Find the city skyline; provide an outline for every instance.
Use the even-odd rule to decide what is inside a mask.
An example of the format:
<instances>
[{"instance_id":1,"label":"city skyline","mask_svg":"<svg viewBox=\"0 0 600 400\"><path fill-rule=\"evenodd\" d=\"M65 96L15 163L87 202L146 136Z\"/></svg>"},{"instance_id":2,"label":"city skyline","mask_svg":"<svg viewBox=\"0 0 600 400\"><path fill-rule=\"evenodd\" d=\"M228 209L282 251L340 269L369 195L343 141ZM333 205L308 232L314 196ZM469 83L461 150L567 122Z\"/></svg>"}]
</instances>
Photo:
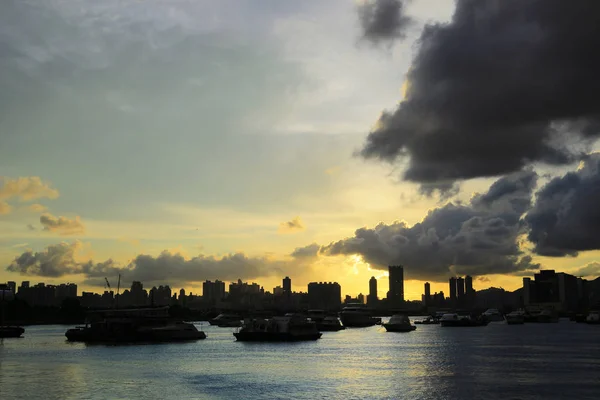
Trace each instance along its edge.
<instances>
[{"instance_id":1,"label":"city skyline","mask_svg":"<svg viewBox=\"0 0 600 400\"><path fill-rule=\"evenodd\" d=\"M472 17L466 2L415 0L395 10L404 16L384 26L372 9L352 1L283 2L277 6L241 1L235 8L226 2L136 2L109 0L100 5L86 0L75 10L63 2L5 2L0 5L4 52L0 71L0 282L30 280L54 284L70 280L86 291L101 291L107 277L114 286L119 273L127 286L134 280L200 292L204 280L257 281L272 289L286 276L292 277L291 290L299 291L313 281L339 282L345 295L369 294L369 278L376 276L378 298L385 298L389 287L387 265L404 265L403 297L419 301L426 281L432 292L448 291L449 277L470 275L475 290L494 286L514 290L522 286L522 278L549 268L588 278L600 275L599 229L595 212L600 182L600 158L594 114L595 66L551 60L535 49L550 49L552 55L573 54L563 43L588 43L578 30L563 30L559 4L553 21L503 21L503 13L481 5L477 17L508 27L505 32L529 32L532 24L548 26L536 45L479 32L479 24L460 23ZM481 60L496 60L490 49L507 42L513 43L503 54L506 70L517 69L520 74L506 74ZM426 26L431 32L429 47L419 40ZM550 71L536 69L551 62L558 66ZM535 61L525 67L519 62L525 55ZM516 97L515 87L529 95ZM458 45L450 40L459 37L466 42ZM473 49L467 56L457 49Z\"/></svg>"}]
</instances>

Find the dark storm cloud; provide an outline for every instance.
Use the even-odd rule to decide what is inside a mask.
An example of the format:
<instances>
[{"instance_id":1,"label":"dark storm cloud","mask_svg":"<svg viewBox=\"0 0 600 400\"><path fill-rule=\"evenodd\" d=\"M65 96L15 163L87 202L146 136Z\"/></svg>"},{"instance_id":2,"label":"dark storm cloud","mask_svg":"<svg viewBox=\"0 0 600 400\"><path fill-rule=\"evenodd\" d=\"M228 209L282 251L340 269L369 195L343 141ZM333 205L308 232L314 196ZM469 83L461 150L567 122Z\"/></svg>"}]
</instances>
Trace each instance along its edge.
<instances>
[{"instance_id":1,"label":"dark storm cloud","mask_svg":"<svg viewBox=\"0 0 600 400\"><path fill-rule=\"evenodd\" d=\"M541 255L554 256L577 255L578 251L595 250L600 249L600 173L600 154L594 153L586 160L582 168L574 172L570 172L561 177L554 178L538 191L535 205L528 213L525 219L529 227L529 240L536 245L534 251Z\"/></svg>"},{"instance_id":2,"label":"dark storm cloud","mask_svg":"<svg viewBox=\"0 0 600 400\"><path fill-rule=\"evenodd\" d=\"M316 243L311 244L303 247L298 247L294 249L294 251L289 255L297 259L309 258L313 258L317 257L321 246Z\"/></svg>"},{"instance_id":3,"label":"dark storm cloud","mask_svg":"<svg viewBox=\"0 0 600 400\"><path fill-rule=\"evenodd\" d=\"M34 252L31 250L24 251L20 256L16 257L10 265L6 267L6 271L19 273L23 275L32 275L44 277L59 277L68 274L79 272L80 265L75 261L74 254L80 246L80 242L75 242L71 244L63 243L48 246L44 251L38 252Z\"/></svg>"},{"instance_id":4,"label":"dark storm cloud","mask_svg":"<svg viewBox=\"0 0 600 400\"><path fill-rule=\"evenodd\" d=\"M358 12L359 18L363 31L364 38L375 44L385 41L391 41L404 38L406 28L411 25L412 19L404 14L405 1L401 0L365 0L358 8Z\"/></svg>"},{"instance_id":5,"label":"dark storm cloud","mask_svg":"<svg viewBox=\"0 0 600 400\"><path fill-rule=\"evenodd\" d=\"M128 264L124 265L119 264L110 259L103 262L82 262L77 260L76 253L82 246L79 241L71 244L63 243L48 246L44 251L34 253L29 249L16 258L5 270L33 276L58 277L69 274L82 274L88 284L104 284L103 278L120 274L125 282L136 280L153 284L177 284L219 279L224 280L250 279L274 275L298 275L306 265L298 261L299 254L293 262L286 260L275 260L263 257L249 257L242 253L229 254L220 258L202 255L191 258L165 251L156 257L150 255L140 254Z\"/></svg>"},{"instance_id":6,"label":"dark storm cloud","mask_svg":"<svg viewBox=\"0 0 600 400\"><path fill-rule=\"evenodd\" d=\"M410 226L403 222L398 222L388 225L382 223L371 229L365 228L358 229L353 237L334 242L322 248L321 253L328 255L342 255L359 254L376 268L384 268L392 264L401 264L407 267L406 275L409 279L444 280L450 275L455 274L483 275L497 273L513 273L519 271L535 269L540 266L532 263L531 257L523 255L519 247L519 237L525 233L520 218L530 203L537 176L533 170L525 170L500 179L493 184L488 192L474 196L468 205L448 204L430 211L420 223Z\"/></svg>"},{"instance_id":7,"label":"dark storm cloud","mask_svg":"<svg viewBox=\"0 0 600 400\"><path fill-rule=\"evenodd\" d=\"M600 70L600 1L582 0L571 2L560 0L509 0L497 1L459 0L451 23L425 26L418 44L418 50L408 74L408 87L406 98L395 111L384 112L361 151L362 156L391 162L407 157L409 164L404 176L407 180L426 184L500 175L513 172L532 162L543 162L555 165L569 163L579 158L600 133L600 80L597 75Z\"/></svg>"}]
</instances>

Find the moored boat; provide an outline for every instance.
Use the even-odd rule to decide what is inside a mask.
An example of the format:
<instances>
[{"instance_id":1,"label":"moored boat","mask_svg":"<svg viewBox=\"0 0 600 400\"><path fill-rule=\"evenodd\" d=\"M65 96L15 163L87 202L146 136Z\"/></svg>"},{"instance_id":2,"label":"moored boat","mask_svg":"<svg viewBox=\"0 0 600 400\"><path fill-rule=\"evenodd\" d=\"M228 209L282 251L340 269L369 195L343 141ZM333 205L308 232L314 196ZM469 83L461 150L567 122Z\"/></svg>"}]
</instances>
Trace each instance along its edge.
<instances>
[{"instance_id":1,"label":"moored boat","mask_svg":"<svg viewBox=\"0 0 600 400\"><path fill-rule=\"evenodd\" d=\"M518 311L513 311L509 313L505 316L506 322L507 324L512 325L520 324L524 324L525 320L525 315L523 311L516 310Z\"/></svg>"},{"instance_id":2,"label":"moored boat","mask_svg":"<svg viewBox=\"0 0 600 400\"><path fill-rule=\"evenodd\" d=\"M317 322L316 321L317 329L322 332L327 331L338 331L346 329L346 328L341 322L339 318L335 316L326 316L321 321Z\"/></svg>"},{"instance_id":3,"label":"moored boat","mask_svg":"<svg viewBox=\"0 0 600 400\"><path fill-rule=\"evenodd\" d=\"M0 326L0 338L16 338L21 337L25 330L25 329L19 326Z\"/></svg>"},{"instance_id":4,"label":"moored boat","mask_svg":"<svg viewBox=\"0 0 600 400\"><path fill-rule=\"evenodd\" d=\"M342 324L347 327L368 327L376 325L381 323L381 318L376 318L372 316L372 310L363 304L361 303L352 303L346 305L339 314Z\"/></svg>"},{"instance_id":5,"label":"moored boat","mask_svg":"<svg viewBox=\"0 0 600 400\"><path fill-rule=\"evenodd\" d=\"M239 315L223 313L208 321L210 325L215 325L219 327L240 327L242 323L241 322L242 318Z\"/></svg>"},{"instance_id":6,"label":"moored boat","mask_svg":"<svg viewBox=\"0 0 600 400\"><path fill-rule=\"evenodd\" d=\"M586 323L589 324L600 324L600 311L590 311L590 312L586 318Z\"/></svg>"},{"instance_id":7,"label":"moored boat","mask_svg":"<svg viewBox=\"0 0 600 400\"><path fill-rule=\"evenodd\" d=\"M431 316L428 316L428 317L422 320L418 320L414 321L414 324L421 324L425 325L436 324L440 324L439 319L435 318Z\"/></svg>"},{"instance_id":8,"label":"moored boat","mask_svg":"<svg viewBox=\"0 0 600 400\"><path fill-rule=\"evenodd\" d=\"M161 308L108 310L92 313L85 326L80 326L67 330L65 335L69 341L92 343L122 343L145 342L169 342L198 340L206 338L206 334L196 328L193 324L169 317L168 307Z\"/></svg>"},{"instance_id":9,"label":"moored boat","mask_svg":"<svg viewBox=\"0 0 600 400\"><path fill-rule=\"evenodd\" d=\"M394 314L387 323L383 323L384 328L389 332L408 332L416 330L417 328L416 326L412 325L407 315L401 314Z\"/></svg>"},{"instance_id":10,"label":"moored boat","mask_svg":"<svg viewBox=\"0 0 600 400\"><path fill-rule=\"evenodd\" d=\"M238 341L261 342L281 342L310 341L319 339L322 335L317 328L316 323L299 314L287 314L283 317L277 316L270 319L245 319L240 331L232 333Z\"/></svg>"},{"instance_id":11,"label":"moored boat","mask_svg":"<svg viewBox=\"0 0 600 400\"><path fill-rule=\"evenodd\" d=\"M498 309L496 309L492 308L487 310L482 314L488 321L493 322L497 322L504 321L504 316L500 313Z\"/></svg>"},{"instance_id":12,"label":"moored boat","mask_svg":"<svg viewBox=\"0 0 600 400\"><path fill-rule=\"evenodd\" d=\"M488 325L489 321L483 317L476 317L474 318L469 315L461 315L454 313L447 313L449 314L444 314L440 320L440 325L443 327L473 327L484 326Z\"/></svg>"}]
</instances>

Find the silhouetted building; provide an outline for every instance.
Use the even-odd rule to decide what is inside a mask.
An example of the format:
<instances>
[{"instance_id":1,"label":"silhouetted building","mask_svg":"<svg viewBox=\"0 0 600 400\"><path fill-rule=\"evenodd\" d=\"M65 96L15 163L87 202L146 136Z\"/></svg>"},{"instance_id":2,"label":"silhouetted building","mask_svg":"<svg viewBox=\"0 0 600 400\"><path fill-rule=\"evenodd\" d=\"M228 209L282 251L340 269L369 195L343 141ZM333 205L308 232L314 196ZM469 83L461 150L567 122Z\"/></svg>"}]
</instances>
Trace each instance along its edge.
<instances>
[{"instance_id":1,"label":"silhouetted building","mask_svg":"<svg viewBox=\"0 0 600 400\"><path fill-rule=\"evenodd\" d=\"M465 292L467 296L471 296L474 292L472 278L471 276L467 275L465 278Z\"/></svg>"},{"instance_id":2,"label":"silhouetted building","mask_svg":"<svg viewBox=\"0 0 600 400\"><path fill-rule=\"evenodd\" d=\"M367 304L374 306L378 301L377 288L377 280L373 275L369 281L369 294L367 297Z\"/></svg>"},{"instance_id":3,"label":"silhouetted building","mask_svg":"<svg viewBox=\"0 0 600 400\"><path fill-rule=\"evenodd\" d=\"M389 276L389 290L387 296L389 303L398 303L404 301L404 289L403 266L388 266Z\"/></svg>"},{"instance_id":4,"label":"silhouetted building","mask_svg":"<svg viewBox=\"0 0 600 400\"><path fill-rule=\"evenodd\" d=\"M76 298L77 296L77 285L72 283L68 283L66 284L61 284L57 286L56 287L55 292L56 298L59 303L63 300L67 298Z\"/></svg>"},{"instance_id":5,"label":"silhouetted building","mask_svg":"<svg viewBox=\"0 0 600 400\"><path fill-rule=\"evenodd\" d=\"M291 294L291 280L287 275L283 280L283 290L284 294L288 295Z\"/></svg>"},{"instance_id":6,"label":"silhouetted building","mask_svg":"<svg viewBox=\"0 0 600 400\"><path fill-rule=\"evenodd\" d=\"M203 292L202 297L207 303L211 304L215 304L225 298L225 283L219 280L217 280L214 282L208 280L203 283ZM230 286L230 294L231 292L231 284Z\"/></svg>"},{"instance_id":7,"label":"silhouetted building","mask_svg":"<svg viewBox=\"0 0 600 400\"><path fill-rule=\"evenodd\" d=\"M457 298L457 286L456 281L458 280L454 277L451 277L449 280L449 285L450 299L452 302L456 302Z\"/></svg>"},{"instance_id":8,"label":"silhouetted building","mask_svg":"<svg viewBox=\"0 0 600 400\"><path fill-rule=\"evenodd\" d=\"M553 270L543 270L535 274L533 282L530 278L523 278L523 302L525 306L534 306L553 307L562 311L575 311L584 306L587 301L586 285L582 279L566 273L557 273Z\"/></svg>"},{"instance_id":9,"label":"silhouetted building","mask_svg":"<svg viewBox=\"0 0 600 400\"><path fill-rule=\"evenodd\" d=\"M310 307L314 309L333 310L339 309L341 305L341 286L336 282L313 282L308 284L308 299Z\"/></svg>"},{"instance_id":10,"label":"silhouetted building","mask_svg":"<svg viewBox=\"0 0 600 400\"><path fill-rule=\"evenodd\" d=\"M423 302L425 306L427 306L431 305L431 300L430 283L428 282L427 281L424 285L424 295Z\"/></svg>"},{"instance_id":11,"label":"silhouetted building","mask_svg":"<svg viewBox=\"0 0 600 400\"><path fill-rule=\"evenodd\" d=\"M364 299L365 301L364 295L362 293L359 293L358 297L357 295L357 301L360 303L364 304L365 303Z\"/></svg>"},{"instance_id":12,"label":"silhouetted building","mask_svg":"<svg viewBox=\"0 0 600 400\"><path fill-rule=\"evenodd\" d=\"M458 277L456 280L456 295L459 300L464 300L465 290L465 283L463 278L462 277Z\"/></svg>"},{"instance_id":13,"label":"silhouetted building","mask_svg":"<svg viewBox=\"0 0 600 400\"><path fill-rule=\"evenodd\" d=\"M16 286L16 282L12 281L8 281L7 284L8 290L12 291L13 295L16 294L17 287Z\"/></svg>"}]
</instances>

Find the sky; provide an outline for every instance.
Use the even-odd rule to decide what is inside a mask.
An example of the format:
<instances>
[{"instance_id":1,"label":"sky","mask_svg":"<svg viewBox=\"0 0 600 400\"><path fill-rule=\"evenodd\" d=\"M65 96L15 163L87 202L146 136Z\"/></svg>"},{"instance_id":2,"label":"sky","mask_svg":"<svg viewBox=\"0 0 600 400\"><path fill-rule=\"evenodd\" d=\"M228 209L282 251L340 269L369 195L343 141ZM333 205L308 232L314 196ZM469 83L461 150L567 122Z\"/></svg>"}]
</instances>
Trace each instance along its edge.
<instances>
[{"instance_id":1,"label":"sky","mask_svg":"<svg viewBox=\"0 0 600 400\"><path fill-rule=\"evenodd\" d=\"M600 274L600 160L597 141L600 131L598 2L585 0L572 4L563 1L381 0L355 1L205 0L7 0L0 3L0 281L76 282L81 290L104 291L104 276L113 284L121 273L123 287L138 279L147 287L164 284L198 293L205 279L256 281L271 291L288 274L295 291L304 291L310 281L338 281L344 294L367 293L369 277L378 277L380 298L387 292L386 265L405 265L405 297L419 300L426 280L432 283L432 291L446 291L449 276L472 274L476 290L493 286L513 290L542 267L594 278Z\"/></svg>"}]
</instances>

